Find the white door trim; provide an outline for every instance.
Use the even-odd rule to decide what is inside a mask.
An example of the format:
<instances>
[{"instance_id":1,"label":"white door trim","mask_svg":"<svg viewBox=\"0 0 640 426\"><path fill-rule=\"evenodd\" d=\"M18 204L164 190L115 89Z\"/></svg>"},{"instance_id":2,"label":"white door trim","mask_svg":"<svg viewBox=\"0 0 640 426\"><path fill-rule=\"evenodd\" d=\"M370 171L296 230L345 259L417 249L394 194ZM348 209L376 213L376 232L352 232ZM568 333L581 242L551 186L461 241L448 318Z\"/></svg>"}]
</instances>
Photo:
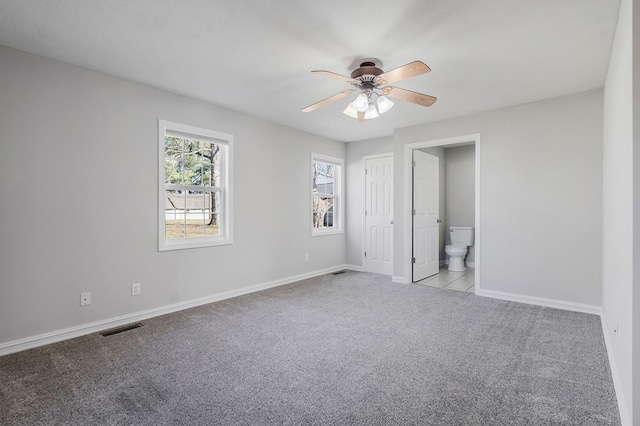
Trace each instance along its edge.
<instances>
[{"instance_id":1,"label":"white door trim","mask_svg":"<svg viewBox=\"0 0 640 426\"><path fill-rule=\"evenodd\" d=\"M481 161L481 133L473 134L407 144L404 147L404 206L403 215L404 225L402 230L404 241L404 251L402 283L411 283L412 275L411 252L412 254L412 222L411 217L412 189L412 158L413 150L418 149L441 146L463 145L471 143L475 143L475 238L474 242L475 250L475 291L477 295L481 288L481 226L480 203L481 184L480 179L481 175L480 171Z\"/></svg>"},{"instance_id":2,"label":"white door trim","mask_svg":"<svg viewBox=\"0 0 640 426\"><path fill-rule=\"evenodd\" d=\"M362 179L362 206L361 213L362 223L362 227L361 260L361 265L363 265L363 269L364 271L365 259L364 253L366 246L366 219L365 215L366 203L366 161L370 159L374 159L378 158L389 157L394 158L393 152L388 152L386 153L376 154L363 156L361 161ZM392 190L395 188L392 184Z\"/></svg>"}]
</instances>

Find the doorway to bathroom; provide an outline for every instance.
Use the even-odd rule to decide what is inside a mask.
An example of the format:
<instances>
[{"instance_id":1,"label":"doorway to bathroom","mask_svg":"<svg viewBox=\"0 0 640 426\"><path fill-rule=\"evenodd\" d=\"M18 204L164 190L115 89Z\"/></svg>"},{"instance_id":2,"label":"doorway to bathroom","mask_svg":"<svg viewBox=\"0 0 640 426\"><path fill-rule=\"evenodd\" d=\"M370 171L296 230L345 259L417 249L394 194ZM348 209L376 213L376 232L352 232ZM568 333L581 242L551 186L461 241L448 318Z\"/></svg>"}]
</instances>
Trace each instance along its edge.
<instances>
[{"instance_id":1,"label":"doorway to bathroom","mask_svg":"<svg viewBox=\"0 0 640 426\"><path fill-rule=\"evenodd\" d=\"M451 138L428 141L405 145L405 202L404 237L405 253L409 254L405 267L405 282L429 281L439 277L439 270L446 270L445 242L448 242L448 230L450 226L465 226L474 228L475 240L466 255L465 262L471 269L474 282L470 284L476 292L480 289L480 255L481 237L479 200L480 196L480 134L475 134Z\"/></svg>"}]
</instances>

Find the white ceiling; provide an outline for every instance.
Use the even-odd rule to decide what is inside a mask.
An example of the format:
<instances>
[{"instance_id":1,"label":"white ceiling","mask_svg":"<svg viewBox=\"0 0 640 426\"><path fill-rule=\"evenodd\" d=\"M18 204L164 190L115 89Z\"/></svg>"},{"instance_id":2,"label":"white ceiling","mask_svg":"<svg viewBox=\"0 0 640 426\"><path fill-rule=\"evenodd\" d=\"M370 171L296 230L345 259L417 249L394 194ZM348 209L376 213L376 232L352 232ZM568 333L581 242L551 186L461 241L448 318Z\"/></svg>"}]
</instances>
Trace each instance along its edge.
<instances>
[{"instance_id":1,"label":"white ceiling","mask_svg":"<svg viewBox=\"0 0 640 426\"><path fill-rule=\"evenodd\" d=\"M393 129L602 87L605 80L620 0L357 0L36 0L0 0L0 44L187 96L340 141L352 141L392 135ZM431 66L432 72L399 82L395 86L436 96L439 100L430 108L398 101L392 110L377 119L361 123L340 113L351 99L346 98L307 114L301 108L351 87L348 83L309 73L317 68L347 75L364 59L374 58L379 66L387 71L417 59Z\"/></svg>"}]
</instances>

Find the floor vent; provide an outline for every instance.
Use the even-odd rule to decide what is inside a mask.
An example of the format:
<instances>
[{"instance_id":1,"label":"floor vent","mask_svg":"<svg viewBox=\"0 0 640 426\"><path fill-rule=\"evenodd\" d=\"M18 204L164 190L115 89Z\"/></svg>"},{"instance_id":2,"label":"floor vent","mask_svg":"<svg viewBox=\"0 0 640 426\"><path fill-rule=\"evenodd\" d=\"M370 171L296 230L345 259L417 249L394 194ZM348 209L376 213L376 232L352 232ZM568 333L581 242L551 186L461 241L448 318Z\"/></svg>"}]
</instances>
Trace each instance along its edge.
<instances>
[{"instance_id":1,"label":"floor vent","mask_svg":"<svg viewBox=\"0 0 640 426\"><path fill-rule=\"evenodd\" d=\"M100 333L103 337L107 337L116 334L120 333L141 327L142 327L142 323L133 323L135 324L130 324L115 328L104 331Z\"/></svg>"},{"instance_id":2,"label":"floor vent","mask_svg":"<svg viewBox=\"0 0 640 426\"><path fill-rule=\"evenodd\" d=\"M345 270L340 270L342 271L337 271L330 274L332 275L339 275L344 273L348 271Z\"/></svg>"}]
</instances>

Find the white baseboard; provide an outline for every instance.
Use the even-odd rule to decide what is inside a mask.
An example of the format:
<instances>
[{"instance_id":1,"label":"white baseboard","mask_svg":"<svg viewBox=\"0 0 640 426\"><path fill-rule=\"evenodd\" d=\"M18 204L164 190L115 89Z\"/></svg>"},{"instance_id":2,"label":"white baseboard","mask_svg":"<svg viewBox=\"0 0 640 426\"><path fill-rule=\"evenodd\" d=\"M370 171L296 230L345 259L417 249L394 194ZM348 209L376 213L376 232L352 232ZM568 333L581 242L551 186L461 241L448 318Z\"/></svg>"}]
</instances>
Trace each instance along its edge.
<instances>
[{"instance_id":1,"label":"white baseboard","mask_svg":"<svg viewBox=\"0 0 640 426\"><path fill-rule=\"evenodd\" d=\"M345 266L344 264L344 269L347 269L358 272L363 272L364 270L363 266L351 265L346 264Z\"/></svg>"},{"instance_id":2,"label":"white baseboard","mask_svg":"<svg viewBox=\"0 0 640 426\"><path fill-rule=\"evenodd\" d=\"M624 396L624 392L622 384L620 381L620 372L613 354L613 348L611 338L607 330L611 330L608 323L606 323L605 316L601 314L601 323L610 367L612 375L615 392L622 426L632 426L632 422L628 411Z\"/></svg>"},{"instance_id":3,"label":"white baseboard","mask_svg":"<svg viewBox=\"0 0 640 426\"><path fill-rule=\"evenodd\" d=\"M601 315L602 309L601 307L557 300L516 294L490 290L476 289L476 295L498 299L506 300L535 305L549 307L571 311L586 313L590 314Z\"/></svg>"},{"instance_id":4,"label":"white baseboard","mask_svg":"<svg viewBox=\"0 0 640 426\"><path fill-rule=\"evenodd\" d=\"M391 279L393 283L405 284L411 282L404 279L406 278L403 276L391 276L393 277Z\"/></svg>"},{"instance_id":5,"label":"white baseboard","mask_svg":"<svg viewBox=\"0 0 640 426\"><path fill-rule=\"evenodd\" d=\"M342 270L347 269L356 270L360 267L349 265L340 265L338 266L315 271L234 290L154 308L147 310L80 325L12 341L0 343L0 356L70 339L97 332L162 315L202 305L259 291Z\"/></svg>"}]
</instances>

